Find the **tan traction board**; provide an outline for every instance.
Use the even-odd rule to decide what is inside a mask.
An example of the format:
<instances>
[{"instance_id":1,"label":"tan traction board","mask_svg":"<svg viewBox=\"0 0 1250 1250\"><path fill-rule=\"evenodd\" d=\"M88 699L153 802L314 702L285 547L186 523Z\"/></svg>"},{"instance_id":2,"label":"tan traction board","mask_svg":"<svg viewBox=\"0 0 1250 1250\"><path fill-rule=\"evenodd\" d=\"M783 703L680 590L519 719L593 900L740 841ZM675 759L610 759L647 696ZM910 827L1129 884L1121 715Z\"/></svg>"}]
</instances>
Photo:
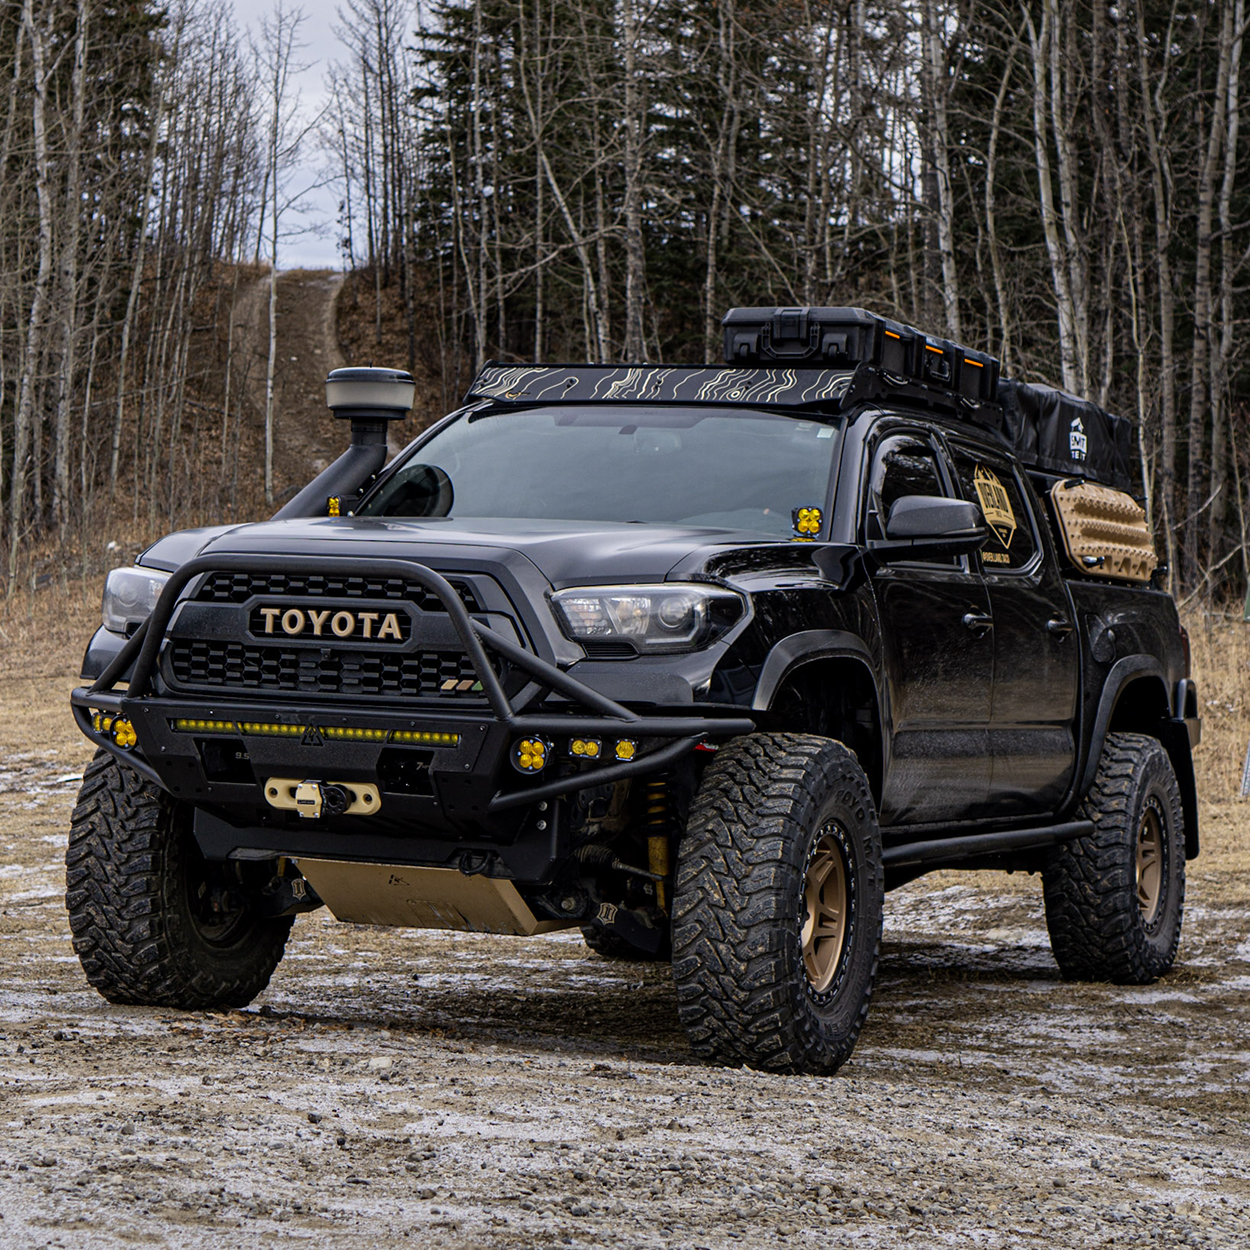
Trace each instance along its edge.
<instances>
[{"instance_id":1,"label":"tan traction board","mask_svg":"<svg viewBox=\"0 0 1250 1250\"><path fill-rule=\"evenodd\" d=\"M1083 572L1141 584L1148 582L1158 562L1144 509L1128 494L1095 482L1056 482L1050 494L1067 554L1072 563Z\"/></svg>"},{"instance_id":2,"label":"tan traction board","mask_svg":"<svg viewBox=\"0 0 1250 1250\"><path fill-rule=\"evenodd\" d=\"M426 868L397 865L299 858L300 871L337 919L352 923L528 936L570 927L571 922L538 919L510 880L464 875L455 869Z\"/></svg>"}]
</instances>

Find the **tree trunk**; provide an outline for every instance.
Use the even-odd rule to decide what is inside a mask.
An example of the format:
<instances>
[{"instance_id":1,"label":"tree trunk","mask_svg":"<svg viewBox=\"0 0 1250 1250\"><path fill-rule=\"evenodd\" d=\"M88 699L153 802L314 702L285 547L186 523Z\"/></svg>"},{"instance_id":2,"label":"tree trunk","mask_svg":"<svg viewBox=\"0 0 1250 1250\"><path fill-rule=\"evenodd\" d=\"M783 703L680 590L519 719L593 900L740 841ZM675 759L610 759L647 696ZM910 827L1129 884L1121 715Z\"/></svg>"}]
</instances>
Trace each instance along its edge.
<instances>
[{"instance_id":1,"label":"tree trunk","mask_svg":"<svg viewBox=\"0 0 1250 1250\"><path fill-rule=\"evenodd\" d=\"M63 541L69 524L71 439L78 330L79 246L82 211L81 198L82 148L85 108L85 76L90 8L87 0L78 0L73 69L71 81L72 117L66 144L65 233L61 248L59 313L61 325L55 428L53 514Z\"/></svg>"},{"instance_id":2,"label":"tree trunk","mask_svg":"<svg viewBox=\"0 0 1250 1250\"><path fill-rule=\"evenodd\" d=\"M49 285L53 266L53 234L47 120L48 70L45 65L45 32L36 27L31 0L24 0L22 19L31 48L33 74L32 93L32 135L34 151L39 222L38 269L26 331L24 359L19 384L14 425L14 460L10 478L9 539L10 543L8 593L12 594L16 581L18 546L24 531L27 471L32 454L34 413L38 365L43 356Z\"/></svg>"},{"instance_id":3,"label":"tree trunk","mask_svg":"<svg viewBox=\"0 0 1250 1250\"><path fill-rule=\"evenodd\" d=\"M1212 235L1216 171L1224 142L1231 55L1235 36L1232 0L1225 0L1220 30L1217 83L1203 157L1199 169L1196 224L1194 299L1194 329L1191 362L1191 395L1188 440L1188 463L1185 519L1182 526L1186 585L1196 589L1200 580L1198 539L1204 482L1205 440L1209 410L1213 311L1211 277Z\"/></svg>"},{"instance_id":4,"label":"tree trunk","mask_svg":"<svg viewBox=\"0 0 1250 1250\"><path fill-rule=\"evenodd\" d=\"M934 168L937 247L941 265L943 310L947 334L958 343L963 340L959 293L959 280L954 251L954 197L949 154L948 90L946 60L936 0L926 0L923 11L924 71L929 119L929 142Z\"/></svg>"},{"instance_id":5,"label":"tree trunk","mask_svg":"<svg viewBox=\"0 0 1250 1250\"><path fill-rule=\"evenodd\" d=\"M1057 37L1051 26L1049 0L1039 29L1035 28L1031 12L1024 8L1024 17L1030 40L1033 77L1032 106L1036 170L1038 178L1040 212L1055 294L1064 388L1080 393L1083 389L1076 338L1074 309L1067 262L1064 252L1055 205L1049 149L1048 98L1047 88L1051 41Z\"/></svg>"},{"instance_id":6,"label":"tree trunk","mask_svg":"<svg viewBox=\"0 0 1250 1250\"><path fill-rule=\"evenodd\" d=\"M624 59L624 91L625 179L624 202L626 265L623 358L626 362L639 362L644 359L643 324L644 256L641 211L642 139L642 114L644 106L639 89L638 46L641 34L634 0L622 0Z\"/></svg>"}]
</instances>

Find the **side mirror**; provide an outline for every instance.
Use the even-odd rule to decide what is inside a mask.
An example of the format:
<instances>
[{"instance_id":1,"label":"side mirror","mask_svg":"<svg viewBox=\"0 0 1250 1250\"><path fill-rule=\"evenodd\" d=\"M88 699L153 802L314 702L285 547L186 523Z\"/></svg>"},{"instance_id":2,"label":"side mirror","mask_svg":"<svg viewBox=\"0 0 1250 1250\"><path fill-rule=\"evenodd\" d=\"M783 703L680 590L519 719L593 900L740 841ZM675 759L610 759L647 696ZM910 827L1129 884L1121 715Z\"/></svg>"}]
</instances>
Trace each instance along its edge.
<instances>
[{"instance_id":1,"label":"side mirror","mask_svg":"<svg viewBox=\"0 0 1250 1250\"><path fill-rule=\"evenodd\" d=\"M899 497L891 507L885 525L887 537L882 540L869 540L868 550L881 562L931 557L948 557L966 554L980 549L988 538L989 531L981 522L981 513L976 504L943 497L911 495Z\"/></svg>"},{"instance_id":2,"label":"side mirror","mask_svg":"<svg viewBox=\"0 0 1250 1250\"><path fill-rule=\"evenodd\" d=\"M943 497L910 495L900 497L891 506L885 528L888 539L940 537L968 531L978 527L981 519L979 510L975 504Z\"/></svg>"}]
</instances>

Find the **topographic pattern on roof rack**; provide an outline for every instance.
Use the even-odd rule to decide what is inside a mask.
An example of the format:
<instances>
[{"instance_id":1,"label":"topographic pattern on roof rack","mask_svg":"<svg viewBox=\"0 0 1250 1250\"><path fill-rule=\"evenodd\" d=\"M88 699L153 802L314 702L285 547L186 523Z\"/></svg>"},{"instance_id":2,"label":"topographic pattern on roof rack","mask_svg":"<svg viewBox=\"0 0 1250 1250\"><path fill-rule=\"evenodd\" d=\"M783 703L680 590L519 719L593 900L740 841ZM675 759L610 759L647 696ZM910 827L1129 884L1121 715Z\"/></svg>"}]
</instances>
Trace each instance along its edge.
<instances>
[{"instance_id":1,"label":"topographic pattern on roof rack","mask_svg":"<svg viewBox=\"0 0 1250 1250\"><path fill-rule=\"evenodd\" d=\"M614 366L506 366L488 365L481 372L468 391L468 399L487 398L524 403L594 401L602 402L713 403L795 406L822 403L840 403L846 396L854 371L817 368Z\"/></svg>"}]
</instances>

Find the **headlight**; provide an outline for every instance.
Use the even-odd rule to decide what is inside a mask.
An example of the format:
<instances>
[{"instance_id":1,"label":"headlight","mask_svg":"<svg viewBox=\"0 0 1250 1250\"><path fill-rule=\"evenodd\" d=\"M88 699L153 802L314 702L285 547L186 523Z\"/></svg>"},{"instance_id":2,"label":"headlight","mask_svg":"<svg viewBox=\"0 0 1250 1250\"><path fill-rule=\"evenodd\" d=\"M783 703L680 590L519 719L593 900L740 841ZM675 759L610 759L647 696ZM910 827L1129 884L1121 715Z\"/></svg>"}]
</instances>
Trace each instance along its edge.
<instances>
[{"instance_id":1,"label":"headlight","mask_svg":"<svg viewBox=\"0 0 1250 1250\"><path fill-rule=\"evenodd\" d=\"M565 635L578 643L610 642L631 644L637 651L651 653L676 652L696 649L724 633L745 614L745 602L737 593L723 588L700 585L671 583L659 585L619 586L566 589L552 596L551 602Z\"/></svg>"},{"instance_id":2,"label":"headlight","mask_svg":"<svg viewBox=\"0 0 1250 1250\"><path fill-rule=\"evenodd\" d=\"M102 604L102 620L105 628L116 633L128 634L147 617L154 607L170 575L166 572L136 567L114 569L107 575Z\"/></svg>"}]
</instances>

